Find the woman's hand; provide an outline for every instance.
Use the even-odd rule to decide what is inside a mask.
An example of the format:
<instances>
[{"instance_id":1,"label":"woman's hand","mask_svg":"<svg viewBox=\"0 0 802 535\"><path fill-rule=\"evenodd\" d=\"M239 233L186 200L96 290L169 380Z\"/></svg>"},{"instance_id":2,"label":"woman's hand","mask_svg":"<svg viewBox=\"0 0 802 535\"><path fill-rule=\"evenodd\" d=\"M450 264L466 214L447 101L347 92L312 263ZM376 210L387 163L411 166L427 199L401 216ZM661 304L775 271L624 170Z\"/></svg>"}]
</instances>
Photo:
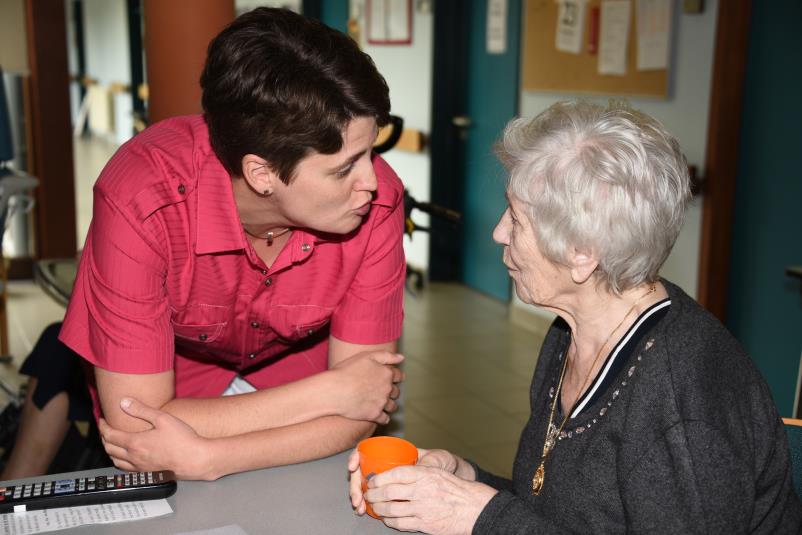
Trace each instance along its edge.
<instances>
[{"instance_id":1,"label":"woman's hand","mask_svg":"<svg viewBox=\"0 0 802 535\"><path fill-rule=\"evenodd\" d=\"M166 412L150 407L134 399L126 399L121 400L120 406L125 413L150 423L152 429L139 432L127 432L112 428L103 418L99 422L99 429L106 452L112 459L116 467L128 471L143 471L172 470L179 479L214 479L209 470L211 464L206 457L207 447L209 440L201 437L187 424Z\"/></svg>"},{"instance_id":2,"label":"woman's hand","mask_svg":"<svg viewBox=\"0 0 802 535\"><path fill-rule=\"evenodd\" d=\"M331 368L332 375L335 379L339 415L356 420L372 421L384 425L390 421L390 414L397 409L396 400L400 393L399 384L404 378L403 372L396 367L404 360L403 355L386 351L372 351L358 353L338 363Z\"/></svg>"},{"instance_id":3,"label":"woman's hand","mask_svg":"<svg viewBox=\"0 0 802 535\"><path fill-rule=\"evenodd\" d=\"M439 449L431 450L418 448L418 465L439 469L454 474L463 479L471 481L475 479L475 472L472 466L459 457L445 450ZM349 492L352 506L358 515L363 515L366 511L366 506L362 490L362 477L359 462L360 458L358 450L354 449L348 459L348 469L350 473L349 484Z\"/></svg>"},{"instance_id":4,"label":"woman's hand","mask_svg":"<svg viewBox=\"0 0 802 535\"><path fill-rule=\"evenodd\" d=\"M470 534L479 515L497 491L489 486L473 481L467 481L443 469L429 466L401 466L379 474L370 479L364 499L370 502L373 510L387 526L403 531L418 531L441 535Z\"/></svg>"},{"instance_id":5,"label":"woman's hand","mask_svg":"<svg viewBox=\"0 0 802 535\"><path fill-rule=\"evenodd\" d=\"M362 491L362 476L360 466L360 455L358 449L354 448L348 460L349 480L349 493L352 506L356 514L363 515L366 513L366 505Z\"/></svg>"},{"instance_id":6,"label":"woman's hand","mask_svg":"<svg viewBox=\"0 0 802 535\"><path fill-rule=\"evenodd\" d=\"M428 466L441 469L453 474L462 479L473 481L476 477L475 471L472 465L461 458L445 450L439 449L429 450L418 448L418 460L417 464L423 466Z\"/></svg>"}]
</instances>

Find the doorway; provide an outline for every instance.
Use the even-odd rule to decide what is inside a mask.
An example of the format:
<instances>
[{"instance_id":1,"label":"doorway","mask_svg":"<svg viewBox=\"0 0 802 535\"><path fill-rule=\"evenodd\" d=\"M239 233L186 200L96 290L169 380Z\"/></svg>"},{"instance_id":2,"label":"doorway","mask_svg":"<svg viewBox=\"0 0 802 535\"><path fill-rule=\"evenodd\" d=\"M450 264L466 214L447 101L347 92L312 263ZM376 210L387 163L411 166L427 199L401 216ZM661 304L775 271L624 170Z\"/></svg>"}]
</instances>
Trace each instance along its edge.
<instances>
[{"instance_id":1,"label":"doorway","mask_svg":"<svg viewBox=\"0 0 802 535\"><path fill-rule=\"evenodd\" d=\"M434 16L434 59L432 141L432 202L460 211L464 214L461 229L451 228L448 223L432 221L432 238L430 248L430 277L434 280L457 280L472 288L506 302L510 297L509 277L501 261L501 249L491 239L492 230L505 207L505 172L493 153L493 145L507 123L518 111L521 1L489 2L485 0L471 0L463 3L451 2L436 2ZM488 53L488 12L503 9L490 14L503 22L503 52Z\"/></svg>"}]
</instances>

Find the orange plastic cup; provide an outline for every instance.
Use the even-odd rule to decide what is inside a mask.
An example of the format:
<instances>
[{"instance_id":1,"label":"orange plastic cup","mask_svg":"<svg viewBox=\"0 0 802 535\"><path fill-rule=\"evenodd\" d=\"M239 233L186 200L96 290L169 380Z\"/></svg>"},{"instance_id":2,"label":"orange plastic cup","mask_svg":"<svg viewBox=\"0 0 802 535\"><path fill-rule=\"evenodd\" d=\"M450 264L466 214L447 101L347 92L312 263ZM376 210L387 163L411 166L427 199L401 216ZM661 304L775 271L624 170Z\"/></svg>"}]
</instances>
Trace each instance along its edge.
<instances>
[{"instance_id":1,"label":"orange plastic cup","mask_svg":"<svg viewBox=\"0 0 802 535\"><path fill-rule=\"evenodd\" d=\"M357 447L360 457L360 466L362 477L362 491L366 493L368 480L375 475L398 466L416 464L418 457L418 452L416 446L409 442L400 438L385 436L379 436L362 440ZM373 512L370 504L366 502L366 508L368 515L378 519L381 518Z\"/></svg>"}]
</instances>

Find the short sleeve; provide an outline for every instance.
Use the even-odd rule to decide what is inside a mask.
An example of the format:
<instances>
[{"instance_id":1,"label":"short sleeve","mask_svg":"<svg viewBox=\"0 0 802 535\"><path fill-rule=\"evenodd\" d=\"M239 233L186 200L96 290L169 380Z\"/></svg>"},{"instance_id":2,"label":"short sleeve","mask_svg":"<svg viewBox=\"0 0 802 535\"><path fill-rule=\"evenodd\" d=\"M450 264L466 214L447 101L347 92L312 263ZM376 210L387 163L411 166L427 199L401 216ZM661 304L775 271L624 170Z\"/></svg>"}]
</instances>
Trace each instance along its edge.
<instances>
[{"instance_id":1,"label":"short sleeve","mask_svg":"<svg viewBox=\"0 0 802 535\"><path fill-rule=\"evenodd\" d=\"M165 288L166 261L146 238L140 223L126 214L96 187L94 198L94 213L79 267L73 292L60 336L62 341L89 362L99 367L120 373L158 373L172 368L174 357L174 344L168 303Z\"/></svg>"},{"instance_id":2,"label":"short sleeve","mask_svg":"<svg viewBox=\"0 0 802 535\"><path fill-rule=\"evenodd\" d=\"M403 191L400 181L390 167L378 157L373 162L381 188L387 188L381 195L392 200L391 205L374 204L373 209L378 212L373 220L369 238L362 262L350 287L332 316L331 334L344 341L359 344L376 344L397 340L401 335L403 316L403 296L406 267L403 245L404 218Z\"/></svg>"}]
</instances>

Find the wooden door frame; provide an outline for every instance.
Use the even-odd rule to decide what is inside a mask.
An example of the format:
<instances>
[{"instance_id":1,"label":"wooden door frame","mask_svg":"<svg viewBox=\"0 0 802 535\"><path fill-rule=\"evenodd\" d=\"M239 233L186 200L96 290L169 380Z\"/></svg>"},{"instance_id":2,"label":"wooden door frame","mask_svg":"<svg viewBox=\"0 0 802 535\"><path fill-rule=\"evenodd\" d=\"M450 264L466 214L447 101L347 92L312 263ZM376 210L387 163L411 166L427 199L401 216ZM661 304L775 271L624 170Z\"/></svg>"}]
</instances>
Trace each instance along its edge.
<instances>
[{"instance_id":1,"label":"wooden door frame","mask_svg":"<svg viewBox=\"0 0 802 535\"><path fill-rule=\"evenodd\" d=\"M703 190L702 218L698 278L697 300L724 323L726 319L727 298L730 268L733 214L742 114L744 86L747 57L751 7L751 0L744 0L718 6L713 70L712 75Z\"/></svg>"},{"instance_id":2,"label":"wooden door frame","mask_svg":"<svg viewBox=\"0 0 802 535\"><path fill-rule=\"evenodd\" d=\"M41 182L36 191L36 256L40 258L71 257L75 254L77 244L72 135L70 112L65 3L61 0L26 0L26 27L30 74L25 83L26 103L25 113L29 152L28 172ZM19 275L31 277L29 264ZM64 46L56 46L57 42L63 42Z\"/></svg>"}]
</instances>

